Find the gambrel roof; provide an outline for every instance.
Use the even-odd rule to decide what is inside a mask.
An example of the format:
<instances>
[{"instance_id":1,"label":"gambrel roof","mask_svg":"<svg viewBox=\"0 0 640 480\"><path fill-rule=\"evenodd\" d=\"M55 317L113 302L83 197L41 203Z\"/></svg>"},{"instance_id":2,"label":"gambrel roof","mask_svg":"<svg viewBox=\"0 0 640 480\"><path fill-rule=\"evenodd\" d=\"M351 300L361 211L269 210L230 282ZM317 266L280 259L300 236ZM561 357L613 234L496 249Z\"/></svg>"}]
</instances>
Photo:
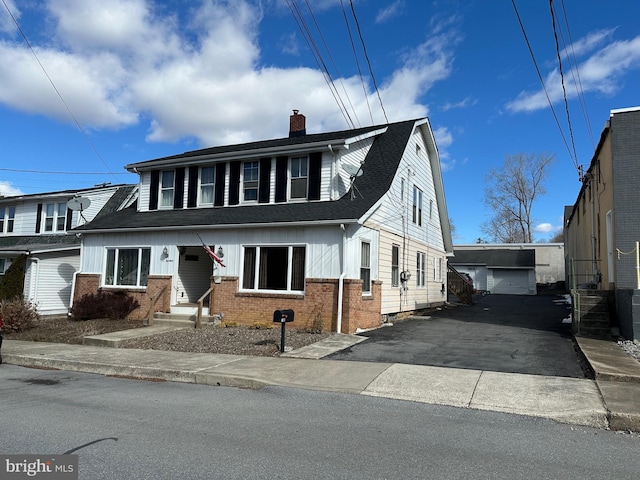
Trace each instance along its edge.
<instances>
[{"instance_id":1,"label":"gambrel roof","mask_svg":"<svg viewBox=\"0 0 640 480\"><path fill-rule=\"evenodd\" d=\"M256 157L267 155L271 152L285 152L303 148L309 150L313 148L325 149L330 145L346 144L361 136L376 135L362 167L362 175L356 179L357 192L354 196L349 193L334 201L319 201L164 210L139 212L133 207L99 218L77 229L81 231L130 230L189 227L196 228L234 227L304 223L355 223L364 216L383 196L389 189L410 137L417 126L427 123L425 118L338 132L305 135L229 146L213 147L128 165L124 167L132 171L139 171L197 164L201 158L209 162L216 158L238 158L238 154Z\"/></svg>"}]
</instances>

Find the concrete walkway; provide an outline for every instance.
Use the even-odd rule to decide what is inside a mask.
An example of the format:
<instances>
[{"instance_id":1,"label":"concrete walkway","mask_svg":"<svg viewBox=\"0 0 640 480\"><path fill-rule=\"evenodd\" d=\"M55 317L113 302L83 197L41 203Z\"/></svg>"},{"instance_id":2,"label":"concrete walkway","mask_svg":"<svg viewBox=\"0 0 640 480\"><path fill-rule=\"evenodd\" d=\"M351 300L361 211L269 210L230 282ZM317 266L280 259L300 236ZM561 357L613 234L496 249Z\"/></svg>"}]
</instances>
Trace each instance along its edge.
<instances>
[{"instance_id":1,"label":"concrete walkway","mask_svg":"<svg viewBox=\"0 0 640 480\"><path fill-rule=\"evenodd\" d=\"M170 381L252 388L274 385L375 396L434 404L494 411L548 418L562 423L640 432L640 364L611 341L577 338L581 349L594 370L595 380L401 364L322 360L324 356L362 341L363 337L340 334L279 357L260 357L112 348L93 345L72 345L5 340L2 349L4 363L30 367L58 369L127 377L162 379ZM99 345L117 344L123 338L130 338L132 331L108 334L107 340ZM137 329L139 334L149 334L148 329Z\"/></svg>"}]
</instances>

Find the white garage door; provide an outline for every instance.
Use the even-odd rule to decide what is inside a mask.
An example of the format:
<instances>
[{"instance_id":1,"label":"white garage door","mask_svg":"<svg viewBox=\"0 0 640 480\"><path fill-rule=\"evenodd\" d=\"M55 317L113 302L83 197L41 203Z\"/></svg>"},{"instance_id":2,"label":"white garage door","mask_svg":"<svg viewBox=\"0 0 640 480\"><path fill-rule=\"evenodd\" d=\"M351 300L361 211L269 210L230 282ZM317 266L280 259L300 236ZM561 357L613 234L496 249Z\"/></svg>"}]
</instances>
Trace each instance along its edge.
<instances>
[{"instance_id":1,"label":"white garage door","mask_svg":"<svg viewBox=\"0 0 640 480\"><path fill-rule=\"evenodd\" d=\"M501 294L525 295L531 293L529 286L529 270L493 269L493 287L490 293Z\"/></svg>"}]
</instances>

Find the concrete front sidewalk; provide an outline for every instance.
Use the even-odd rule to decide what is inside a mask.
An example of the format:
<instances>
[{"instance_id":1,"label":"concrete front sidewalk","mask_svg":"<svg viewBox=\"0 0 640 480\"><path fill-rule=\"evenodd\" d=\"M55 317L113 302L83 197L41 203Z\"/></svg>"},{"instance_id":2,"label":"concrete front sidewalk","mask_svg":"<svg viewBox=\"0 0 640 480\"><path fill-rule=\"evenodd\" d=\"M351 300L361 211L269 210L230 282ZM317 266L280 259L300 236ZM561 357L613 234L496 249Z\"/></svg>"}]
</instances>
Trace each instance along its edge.
<instances>
[{"instance_id":1,"label":"concrete front sidewalk","mask_svg":"<svg viewBox=\"0 0 640 480\"><path fill-rule=\"evenodd\" d=\"M596 381L561 377L552 377L400 364L359 362L313 359L323 355L322 344L314 346L312 354L299 353L312 358L295 358L297 354L293 351L289 357L259 357L109 348L102 347L17 341L4 342L2 353L5 362L29 367L48 368L140 378L151 378L203 384L255 388L274 385L367 395L458 407L479 409L549 418L564 423L602 428L608 428L610 413L601 393L602 389ZM327 346L326 351L337 348L340 339L332 339L333 345ZM612 388L621 399L634 392L621 393L620 389ZM617 424L616 428L628 429L626 424ZM640 383L634 385L640 391Z\"/></svg>"}]
</instances>

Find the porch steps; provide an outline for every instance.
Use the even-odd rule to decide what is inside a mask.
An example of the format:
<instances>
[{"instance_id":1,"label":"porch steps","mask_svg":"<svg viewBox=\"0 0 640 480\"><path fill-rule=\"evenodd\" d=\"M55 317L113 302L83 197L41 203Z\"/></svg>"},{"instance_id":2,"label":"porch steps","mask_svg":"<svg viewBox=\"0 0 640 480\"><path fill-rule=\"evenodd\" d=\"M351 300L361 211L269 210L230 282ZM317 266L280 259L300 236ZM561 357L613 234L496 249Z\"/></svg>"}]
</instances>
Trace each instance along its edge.
<instances>
[{"instance_id":1,"label":"porch steps","mask_svg":"<svg viewBox=\"0 0 640 480\"><path fill-rule=\"evenodd\" d=\"M610 293L606 291L600 291L586 290L582 291L578 290L578 295L574 295L574 304L579 315L579 334L602 338L611 338L611 302Z\"/></svg>"},{"instance_id":2,"label":"porch steps","mask_svg":"<svg viewBox=\"0 0 640 480\"><path fill-rule=\"evenodd\" d=\"M196 313L192 314L164 313L156 312L154 315L154 325L163 326L180 327L191 328L195 327L197 317ZM221 321L220 315L213 315L203 314L202 319L202 324L219 324Z\"/></svg>"}]
</instances>

